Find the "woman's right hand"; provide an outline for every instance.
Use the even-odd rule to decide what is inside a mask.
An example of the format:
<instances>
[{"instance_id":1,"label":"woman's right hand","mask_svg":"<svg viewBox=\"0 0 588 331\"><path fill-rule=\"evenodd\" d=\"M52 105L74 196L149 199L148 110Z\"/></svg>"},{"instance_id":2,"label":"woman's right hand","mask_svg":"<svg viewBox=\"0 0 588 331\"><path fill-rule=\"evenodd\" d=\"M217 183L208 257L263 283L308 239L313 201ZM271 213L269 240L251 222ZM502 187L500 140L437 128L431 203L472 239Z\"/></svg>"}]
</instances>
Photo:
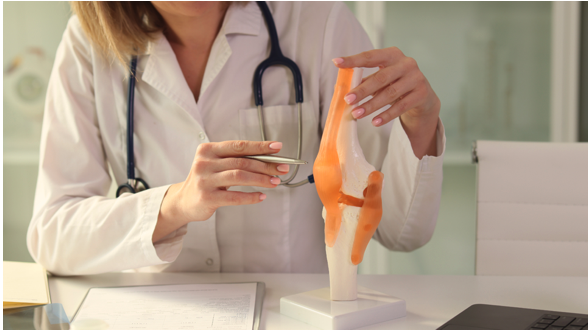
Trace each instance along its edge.
<instances>
[{"instance_id":1,"label":"woman's right hand","mask_svg":"<svg viewBox=\"0 0 588 331\"><path fill-rule=\"evenodd\" d=\"M283 143L275 142L239 141L204 143L198 147L189 175L185 181L170 186L164 198L161 206L157 224L152 238L155 242L182 226L195 221L203 221L210 218L217 208L224 206L251 204L259 203L265 199L266 195L259 192L247 192L227 191L232 186L252 186L274 188L280 183L280 179L272 176L287 174L290 166L283 164L272 164L241 157L249 155L273 154L279 152Z\"/></svg>"}]
</instances>

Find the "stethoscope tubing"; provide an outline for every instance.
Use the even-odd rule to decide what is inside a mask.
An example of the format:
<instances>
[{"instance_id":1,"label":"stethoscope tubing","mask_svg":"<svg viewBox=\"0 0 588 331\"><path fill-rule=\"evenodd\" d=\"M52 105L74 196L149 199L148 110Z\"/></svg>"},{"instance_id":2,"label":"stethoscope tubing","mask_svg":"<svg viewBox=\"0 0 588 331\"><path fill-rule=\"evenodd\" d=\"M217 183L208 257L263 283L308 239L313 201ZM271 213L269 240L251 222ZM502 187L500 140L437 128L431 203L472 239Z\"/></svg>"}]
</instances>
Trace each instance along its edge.
<instances>
[{"instance_id":1,"label":"stethoscope tubing","mask_svg":"<svg viewBox=\"0 0 588 331\"><path fill-rule=\"evenodd\" d=\"M135 179L134 150L134 141L133 137L134 131L134 95L135 89L136 75L137 57L133 56L131 60L128 90L127 117L127 130L126 134L127 150L127 179Z\"/></svg>"},{"instance_id":2,"label":"stethoscope tubing","mask_svg":"<svg viewBox=\"0 0 588 331\"><path fill-rule=\"evenodd\" d=\"M262 78L266 69L272 66L278 65L282 65L286 67L291 71L293 76L297 110L298 124L298 136L297 159L301 159L302 145L302 113L303 93L302 76L299 68L296 63L282 54L275 24L273 17L266 2L264 1L256 1L265 19L267 26L271 44L269 57L258 65L254 73L253 86L255 103L257 107L262 141L266 141L266 137L263 116L263 107ZM140 178L135 178L134 145L134 100L136 76L137 56L133 56L130 62L130 69L128 91L127 116L127 130L126 134L127 148L127 183L120 185L116 194L117 197L125 191L133 193L149 188L146 182ZM297 174L299 167L297 163L292 173L288 178L282 181L281 185L291 188L314 182L312 174L305 179L297 183L290 183Z\"/></svg>"},{"instance_id":3,"label":"stethoscope tubing","mask_svg":"<svg viewBox=\"0 0 588 331\"><path fill-rule=\"evenodd\" d=\"M128 91L127 114L127 129L126 133L127 151L127 182L117 187L116 196L117 197L126 192L135 193L149 188L148 184L143 179L135 177L134 146L134 141L133 137L134 131L134 98L136 75L137 57L133 56L131 59L130 67Z\"/></svg>"},{"instance_id":4,"label":"stethoscope tubing","mask_svg":"<svg viewBox=\"0 0 588 331\"><path fill-rule=\"evenodd\" d=\"M295 62L283 55L281 49L274 20L267 4L265 1L256 1L256 2L264 17L267 25L267 29L270 39L270 56L259 64L254 73L254 83L253 81L254 97L256 106L263 106L262 85L262 77L265 70L271 66L279 65L283 65L292 71L294 83L296 103L303 103L303 89L301 72Z\"/></svg>"},{"instance_id":5,"label":"stethoscope tubing","mask_svg":"<svg viewBox=\"0 0 588 331\"><path fill-rule=\"evenodd\" d=\"M255 103L257 108L262 142L266 140L263 111L262 78L266 69L272 66L278 65L282 65L288 68L291 72L293 76L297 110L298 124L298 132L297 159L301 159L302 143L302 113L301 109L303 101L303 91L302 76L299 68L296 63L282 54L274 21L266 1L256 1L265 19L270 40L270 56L259 64L254 73L254 80L253 84ZM299 169L299 165L295 165L293 172L287 179L282 179L281 185L288 187L295 187L300 186L309 182L309 178L297 183L291 184L291 182L295 177Z\"/></svg>"}]
</instances>

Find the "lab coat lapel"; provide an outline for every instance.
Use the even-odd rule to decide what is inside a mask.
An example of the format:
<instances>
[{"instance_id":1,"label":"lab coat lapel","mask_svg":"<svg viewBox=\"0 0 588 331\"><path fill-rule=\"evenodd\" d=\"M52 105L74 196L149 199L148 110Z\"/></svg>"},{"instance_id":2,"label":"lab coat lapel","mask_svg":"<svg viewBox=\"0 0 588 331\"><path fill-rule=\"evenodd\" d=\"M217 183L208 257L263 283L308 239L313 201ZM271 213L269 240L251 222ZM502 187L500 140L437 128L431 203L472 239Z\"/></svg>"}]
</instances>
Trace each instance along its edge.
<instances>
[{"instance_id":1,"label":"lab coat lapel","mask_svg":"<svg viewBox=\"0 0 588 331\"><path fill-rule=\"evenodd\" d=\"M199 101L203 97L207 89L220 72L233 53L226 36L233 34L258 35L261 27L262 19L262 14L255 2L250 2L244 5L240 3L233 3L228 9L222 26L214 42L206 67L201 88Z\"/></svg>"},{"instance_id":2,"label":"lab coat lapel","mask_svg":"<svg viewBox=\"0 0 588 331\"><path fill-rule=\"evenodd\" d=\"M166 38L161 33L158 38L150 44L149 53L145 70L142 74L142 80L163 94L168 98L177 104L191 116L187 116L197 121L201 128L204 128L203 122L192 93L184 77L174 52Z\"/></svg>"},{"instance_id":3,"label":"lab coat lapel","mask_svg":"<svg viewBox=\"0 0 588 331\"><path fill-rule=\"evenodd\" d=\"M213 44L205 70L200 92L200 98L205 95L206 90L214 79L216 77L232 54L232 51L225 36L222 32L218 34Z\"/></svg>"}]
</instances>

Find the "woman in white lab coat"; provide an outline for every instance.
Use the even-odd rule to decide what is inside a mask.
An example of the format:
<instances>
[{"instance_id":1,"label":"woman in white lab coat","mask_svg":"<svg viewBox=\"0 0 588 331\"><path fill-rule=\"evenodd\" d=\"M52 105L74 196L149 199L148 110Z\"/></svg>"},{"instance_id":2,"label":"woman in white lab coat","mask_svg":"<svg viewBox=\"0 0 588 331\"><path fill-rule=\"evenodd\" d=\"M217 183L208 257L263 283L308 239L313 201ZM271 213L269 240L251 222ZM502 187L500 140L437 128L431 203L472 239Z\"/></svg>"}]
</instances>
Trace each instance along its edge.
<instances>
[{"instance_id":1,"label":"woman in white lab coat","mask_svg":"<svg viewBox=\"0 0 588 331\"><path fill-rule=\"evenodd\" d=\"M261 142L252 89L253 70L268 56L269 38L263 16L255 2L229 4L210 2L183 3L159 2L142 4L81 2L73 5L78 15L71 18L58 50L49 86L42 135L40 165L33 217L28 232L28 248L35 260L57 275L88 274L131 269L142 271L253 272L327 272L321 204L313 184L291 189L278 185L273 175L286 174L288 167L237 158L242 155L268 153L294 157L298 136L291 78L282 67L269 68L263 77L264 114L268 142ZM270 2L283 53L299 65L304 86L302 159L310 162L300 168L294 183L311 175L339 67L380 67L378 73L367 79L345 98L352 105L372 94L376 97L354 110L359 126L359 138L367 160L386 175L383 196L384 215L374 238L391 250L411 251L425 244L432 236L438 212L442 178L442 156L445 138L439 117L440 102L413 59L404 56L398 49L372 50L368 37L343 3ZM152 187L148 190L115 198L106 198L112 179L119 185L126 182L126 113L129 54L138 51L135 97L134 146L136 173ZM375 110L391 104L390 108L380 113Z\"/></svg>"}]
</instances>

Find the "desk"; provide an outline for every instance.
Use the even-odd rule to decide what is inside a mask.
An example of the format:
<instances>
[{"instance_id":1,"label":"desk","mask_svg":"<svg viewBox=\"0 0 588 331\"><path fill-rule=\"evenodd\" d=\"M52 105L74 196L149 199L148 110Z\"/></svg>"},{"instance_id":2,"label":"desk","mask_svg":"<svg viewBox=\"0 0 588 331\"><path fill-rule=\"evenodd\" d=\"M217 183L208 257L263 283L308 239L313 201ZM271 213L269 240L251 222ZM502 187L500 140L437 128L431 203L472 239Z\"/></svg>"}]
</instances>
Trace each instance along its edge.
<instances>
[{"instance_id":1,"label":"desk","mask_svg":"<svg viewBox=\"0 0 588 331\"><path fill-rule=\"evenodd\" d=\"M404 299L407 303L407 317L375 325L369 326L368 329L435 329L472 304L481 303L588 314L588 277L528 277L494 276L427 276L405 275L359 275L357 284ZM279 301L281 297L329 286L328 274L242 274L220 273L109 273L100 275L72 277L49 277L49 283L53 303L62 303L70 320L90 287L166 284L261 281L266 283L266 293L260 329L313 329L310 325L294 320L279 313Z\"/></svg>"}]
</instances>

